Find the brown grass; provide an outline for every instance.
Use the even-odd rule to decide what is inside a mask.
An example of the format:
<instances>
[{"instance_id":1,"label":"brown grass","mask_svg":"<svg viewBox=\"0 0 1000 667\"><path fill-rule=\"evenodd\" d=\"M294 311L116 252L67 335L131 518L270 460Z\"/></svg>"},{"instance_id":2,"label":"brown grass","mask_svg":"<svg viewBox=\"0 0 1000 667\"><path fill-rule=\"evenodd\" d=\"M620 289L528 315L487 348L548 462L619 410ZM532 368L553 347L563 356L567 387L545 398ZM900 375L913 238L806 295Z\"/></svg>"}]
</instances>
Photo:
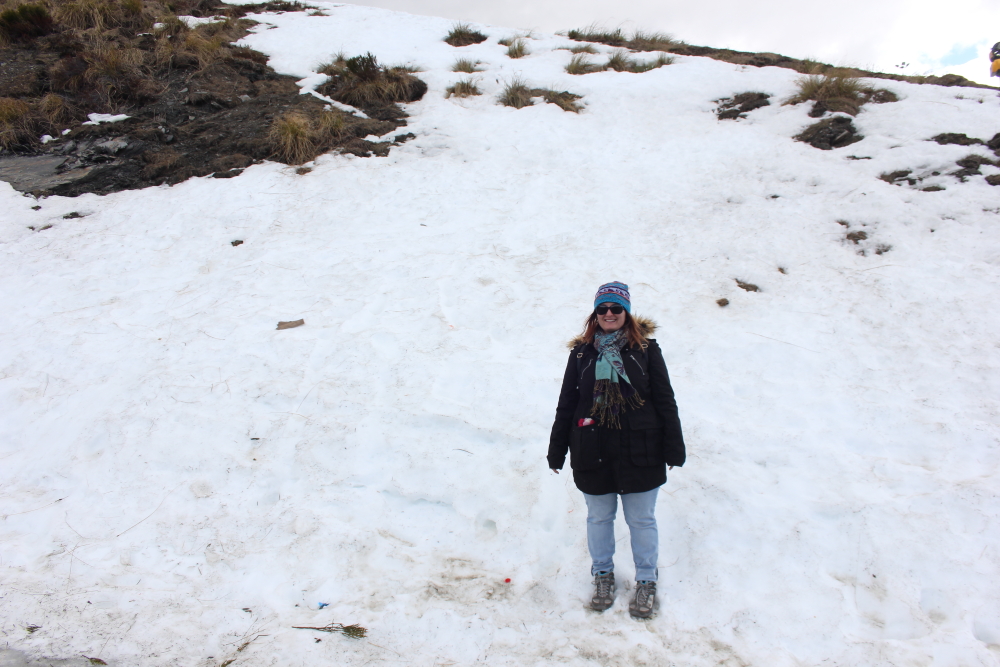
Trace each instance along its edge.
<instances>
[{"instance_id":1,"label":"brown grass","mask_svg":"<svg viewBox=\"0 0 1000 667\"><path fill-rule=\"evenodd\" d=\"M513 41L508 47L507 52L507 56L513 59L517 59L529 54L531 53L527 48L527 44L524 39L518 38Z\"/></svg>"},{"instance_id":2,"label":"brown grass","mask_svg":"<svg viewBox=\"0 0 1000 667\"><path fill-rule=\"evenodd\" d=\"M574 75L581 75L602 70L603 68L590 62L585 53L579 53L572 56L571 60L565 69L567 73Z\"/></svg>"},{"instance_id":3,"label":"brown grass","mask_svg":"<svg viewBox=\"0 0 1000 667\"><path fill-rule=\"evenodd\" d=\"M586 53L587 54L597 54L598 50L590 44L586 44L584 45L575 46L569 47L561 47L562 50L569 50L571 53L576 54Z\"/></svg>"},{"instance_id":4,"label":"brown grass","mask_svg":"<svg viewBox=\"0 0 1000 667\"><path fill-rule=\"evenodd\" d=\"M373 107L381 107L398 102L411 102L420 99L427 90L426 83L413 76L406 67L382 67L373 54L369 53L362 56L358 56L344 60L339 59L320 70L331 76L330 95L335 100L360 108Z\"/></svg>"},{"instance_id":5,"label":"brown grass","mask_svg":"<svg viewBox=\"0 0 1000 667\"><path fill-rule=\"evenodd\" d=\"M609 69L620 72L631 71L636 64L634 60L630 58L627 51L620 49L613 52L605 65L605 69Z\"/></svg>"},{"instance_id":6,"label":"brown grass","mask_svg":"<svg viewBox=\"0 0 1000 667\"><path fill-rule=\"evenodd\" d=\"M628 41L620 28L613 30L609 30L599 27L596 23L585 28L570 30L568 34L569 39L576 41L580 41L601 43L613 46L625 46Z\"/></svg>"},{"instance_id":7,"label":"brown grass","mask_svg":"<svg viewBox=\"0 0 1000 667\"><path fill-rule=\"evenodd\" d=\"M523 79L515 77L506 84L498 100L500 104L518 109L533 105L532 96L532 91L528 87Z\"/></svg>"},{"instance_id":8,"label":"brown grass","mask_svg":"<svg viewBox=\"0 0 1000 667\"><path fill-rule=\"evenodd\" d=\"M472 73L484 71L478 67L481 63L481 61L462 58L457 60L452 67L453 72Z\"/></svg>"},{"instance_id":9,"label":"brown grass","mask_svg":"<svg viewBox=\"0 0 1000 667\"><path fill-rule=\"evenodd\" d=\"M41 4L32 4L28 3L0 11L0 39L7 43L20 40L27 41L49 34L54 29L54 22L47 7Z\"/></svg>"},{"instance_id":10,"label":"brown grass","mask_svg":"<svg viewBox=\"0 0 1000 667\"><path fill-rule=\"evenodd\" d=\"M482 95L481 91L472 79L465 79L457 82L446 89L446 98L453 96L464 98L464 97Z\"/></svg>"},{"instance_id":11,"label":"brown grass","mask_svg":"<svg viewBox=\"0 0 1000 667\"><path fill-rule=\"evenodd\" d=\"M61 24L79 30L95 29L103 30L120 27L135 29L150 28L153 22L152 16L144 12L141 0L74 0L57 5L54 18Z\"/></svg>"},{"instance_id":12,"label":"brown grass","mask_svg":"<svg viewBox=\"0 0 1000 667\"><path fill-rule=\"evenodd\" d=\"M466 23L460 23L455 24L444 41L452 46L457 47L480 43L486 40L487 36L473 29Z\"/></svg>"},{"instance_id":13,"label":"brown grass","mask_svg":"<svg viewBox=\"0 0 1000 667\"><path fill-rule=\"evenodd\" d=\"M647 32L640 30L636 30L626 46L635 51L671 51L684 45L684 43L675 39L670 35L664 33L652 32Z\"/></svg>"},{"instance_id":14,"label":"brown grass","mask_svg":"<svg viewBox=\"0 0 1000 667\"><path fill-rule=\"evenodd\" d=\"M519 78L515 78L506 84L501 95L498 100L501 104L518 109L533 105L533 97L542 97L548 103L554 104L566 111L578 113L583 107L576 102L583 97L582 96L564 91L557 91L549 89L535 88L529 88L524 80Z\"/></svg>"},{"instance_id":15,"label":"brown grass","mask_svg":"<svg viewBox=\"0 0 1000 667\"><path fill-rule=\"evenodd\" d=\"M52 129L65 126L80 114L78 111L62 97L53 93L47 93L37 104L37 109L40 114L47 122Z\"/></svg>"},{"instance_id":16,"label":"brown grass","mask_svg":"<svg viewBox=\"0 0 1000 667\"><path fill-rule=\"evenodd\" d=\"M582 96L564 91L557 91L546 89L534 89L530 92L535 96L542 96L547 103L555 104L565 111L579 113L583 107L575 102L583 97Z\"/></svg>"},{"instance_id":17,"label":"brown grass","mask_svg":"<svg viewBox=\"0 0 1000 667\"><path fill-rule=\"evenodd\" d=\"M320 136L327 136L334 140L338 141L344 137L347 124L345 117L346 113L340 110L326 109L320 115L316 124L317 132Z\"/></svg>"},{"instance_id":18,"label":"brown grass","mask_svg":"<svg viewBox=\"0 0 1000 667\"><path fill-rule=\"evenodd\" d=\"M602 66L590 64L582 54L575 55L565 70L571 74L584 74L592 72L611 70L622 72L643 73L673 63L675 59L661 52L653 61L641 62L633 59L625 49L618 49L611 54L607 62Z\"/></svg>"},{"instance_id":19,"label":"brown grass","mask_svg":"<svg viewBox=\"0 0 1000 667\"><path fill-rule=\"evenodd\" d=\"M813 114L820 115L825 111L843 112L852 115L857 115L862 105L869 102L882 103L898 101L898 97L889 90L872 88L863 83L860 77L854 75L858 70L830 68L825 74L815 74L800 78L797 82L797 92L784 104L796 104L812 100L817 103Z\"/></svg>"},{"instance_id":20,"label":"brown grass","mask_svg":"<svg viewBox=\"0 0 1000 667\"><path fill-rule=\"evenodd\" d=\"M568 31L568 37L573 40L606 44L610 46L626 48L635 51L672 51L686 46L684 42L675 39L670 35L663 33L637 30L628 38L621 29L609 30L593 24L586 28Z\"/></svg>"},{"instance_id":21,"label":"brown grass","mask_svg":"<svg viewBox=\"0 0 1000 667\"><path fill-rule=\"evenodd\" d=\"M0 148L7 149L19 146L29 146L37 143L36 130L31 108L28 103L21 100L10 98L0 98Z\"/></svg>"},{"instance_id":22,"label":"brown grass","mask_svg":"<svg viewBox=\"0 0 1000 667\"><path fill-rule=\"evenodd\" d=\"M301 164L313 158L317 152L316 142L314 136L314 128L310 119L303 114L291 112L277 118L272 125L268 137L276 156L285 163L294 165Z\"/></svg>"}]
</instances>

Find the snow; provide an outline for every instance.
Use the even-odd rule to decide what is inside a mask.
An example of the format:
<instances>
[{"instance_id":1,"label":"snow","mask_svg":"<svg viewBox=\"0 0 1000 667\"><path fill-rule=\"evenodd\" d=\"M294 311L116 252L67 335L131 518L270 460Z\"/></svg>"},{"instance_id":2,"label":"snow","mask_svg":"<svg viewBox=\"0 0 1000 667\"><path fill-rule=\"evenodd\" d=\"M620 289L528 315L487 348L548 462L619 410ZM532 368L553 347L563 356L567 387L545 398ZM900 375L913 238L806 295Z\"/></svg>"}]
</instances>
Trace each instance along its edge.
<instances>
[{"instance_id":1,"label":"snow","mask_svg":"<svg viewBox=\"0 0 1000 667\"><path fill-rule=\"evenodd\" d=\"M269 54L274 68L318 84L315 68L338 51L420 66L431 91L408 109L414 138L380 159L325 154L304 175L276 162L249 167L242 175L109 195L33 200L0 183L0 486L0 627L9 648L51 658L93 656L120 665L402 664L575 665L997 665L1000 648L998 517L998 289L1000 192L976 176L963 183L947 175L955 160L986 147L939 146L927 138L948 131L988 139L998 132L996 92L881 82L902 97L899 103L867 106L855 121L865 140L827 153L790 139L810 122L807 105L787 106L797 74L686 56L654 72L567 75L566 38L536 33L524 59L510 60L496 41L515 31L483 25L488 41L456 50L441 41L452 22L357 6L317 3L329 15L269 14L244 43ZM629 619L626 590L606 614L591 614L584 504L569 475L548 472L544 457L568 340L577 332L597 285L610 279L630 284L635 312L655 318L679 404L690 456L659 494L661 611L648 623ZM495 104L504 80L583 94L578 116L546 103L515 111ZM774 103L739 121L716 121L713 100L750 90L769 92ZM458 56L482 60L481 97L444 99ZM907 168L944 192L888 185L878 175ZM366 640L292 628L335 623L365 625ZM618 579L633 577L625 525L619 525ZM276 332L276 322L301 319L305 326ZM844 239L847 231L867 232L858 245ZM757 284L760 292L744 292L734 279Z\"/></svg>"},{"instance_id":2,"label":"snow","mask_svg":"<svg viewBox=\"0 0 1000 667\"><path fill-rule=\"evenodd\" d=\"M88 116L89 120L84 122L83 125L98 125L102 123L111 123L123 121L130 117L130 116L123 114L113 114L91 113Z\"/></svg>"}]
</instances>

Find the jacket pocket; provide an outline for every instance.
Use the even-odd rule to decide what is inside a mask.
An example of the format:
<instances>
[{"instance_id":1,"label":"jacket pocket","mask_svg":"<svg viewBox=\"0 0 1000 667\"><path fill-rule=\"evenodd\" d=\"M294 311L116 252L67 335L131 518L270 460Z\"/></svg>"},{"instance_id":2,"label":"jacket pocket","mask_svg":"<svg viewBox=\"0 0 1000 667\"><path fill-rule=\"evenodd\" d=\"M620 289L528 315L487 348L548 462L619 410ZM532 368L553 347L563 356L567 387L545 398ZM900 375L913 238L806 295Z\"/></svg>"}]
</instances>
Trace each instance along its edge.
<instances>
[{"instance_id":1,"label":"jacket pocket","mask_svg":"<svg viewBox=\"0 0 1000 667\"><path fill-rule=\"evenodd\" d=\"M599 435L595 426L579 427L574 426L570 438L570 463L573 470L592 470L601 466Z\"/></svg>"},{"instance_id":2,"label":"jacket pocket","mask_svg":"<svg viewBox=\"0 0 1000 667\"><path fill-rule=\"evenodd\" d=\"M660 428L653 429L637 429L629 431L629 446L632 463L640 467L648 467L664 464L663 444L664 430Z\"/></svg>"}]
</instances>

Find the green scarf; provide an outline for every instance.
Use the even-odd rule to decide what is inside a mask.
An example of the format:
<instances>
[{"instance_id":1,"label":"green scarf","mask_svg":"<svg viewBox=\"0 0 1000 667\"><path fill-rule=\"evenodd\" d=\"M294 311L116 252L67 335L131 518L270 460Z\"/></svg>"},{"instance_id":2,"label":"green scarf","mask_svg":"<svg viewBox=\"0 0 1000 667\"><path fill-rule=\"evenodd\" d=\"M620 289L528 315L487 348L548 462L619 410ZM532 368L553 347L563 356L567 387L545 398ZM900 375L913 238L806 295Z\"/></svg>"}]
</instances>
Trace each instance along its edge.
<instances>
[{"instance_id":1,"label":"green scarf","mask_svg":"<svg viewBox=\"0 0 1000 667\"><path fill-rule=\"evenodd\" d=\"M632 386L625 371L621 351L627 343L627 336L623 328L611 333L597 332L594 337L594 345L599 355L595 368L595 383L591 416L595 418L600 426L621 429L619 414L628 408L634 409L642 406L644 402ZM619 383L619 378L625 381Z\"/></svg>"}]
</instances>

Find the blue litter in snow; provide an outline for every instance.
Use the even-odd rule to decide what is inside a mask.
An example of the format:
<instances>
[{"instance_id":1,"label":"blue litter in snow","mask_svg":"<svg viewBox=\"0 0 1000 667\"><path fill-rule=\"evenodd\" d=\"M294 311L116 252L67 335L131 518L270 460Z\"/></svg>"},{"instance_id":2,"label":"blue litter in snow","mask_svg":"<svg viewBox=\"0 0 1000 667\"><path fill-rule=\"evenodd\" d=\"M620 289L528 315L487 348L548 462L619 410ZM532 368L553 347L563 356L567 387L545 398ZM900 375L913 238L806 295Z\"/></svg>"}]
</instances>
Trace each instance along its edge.
<instances>
[{"instance_id":1,"label":"blue litter in snow","mask_svg":"<svg viewBox=\"0 0 1000 667\"><path fill-rule=\"evenodd\" d=\"M327 606L329 606L328 603L323 602L319 602L318 604L318 608L321 609L322 609Z\"/></svg>"}]
</instances>

